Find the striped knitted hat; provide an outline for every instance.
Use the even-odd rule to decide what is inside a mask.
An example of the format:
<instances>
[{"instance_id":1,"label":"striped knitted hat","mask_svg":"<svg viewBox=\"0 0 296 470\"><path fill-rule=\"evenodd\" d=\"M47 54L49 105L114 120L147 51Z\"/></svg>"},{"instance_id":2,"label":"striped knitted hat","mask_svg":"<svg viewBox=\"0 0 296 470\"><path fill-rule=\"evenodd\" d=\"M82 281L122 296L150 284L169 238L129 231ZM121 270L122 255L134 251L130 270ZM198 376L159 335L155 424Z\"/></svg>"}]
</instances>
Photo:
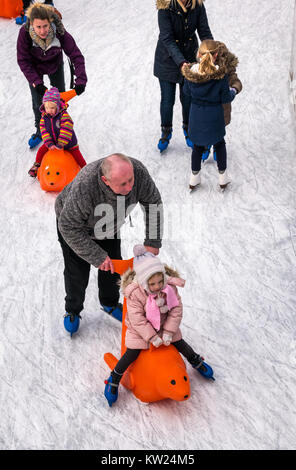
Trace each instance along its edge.
<instances>
[{"instance_id":1,"label":"striped knitted hat","mask_svg":"<svg viewBox=\"0 0 296 470\"><path fill-rule=\"evenodd\" d=\"M48 101L56 103L57 106L61 105L60 104L60 95L59 91L56 87L52 87L44 93L44 95L42 101L44 103Z\"/></svg>"},{"instance_id":2,"label":"striped knitted hat","mask_svg":"<svg viewBox=\"0 0 296 470\"><path fill-rule=\"evenodd\" d=\"M163 273L164 277L164 284L166 284L165 268L157 256L150 252L146 251L145 246L141 245L136 245L133 250L134 252L133 268L135 272L138 283L144 288L148 291L148 281L150 277L159 272Z\"/></svg>"}]
</instances>

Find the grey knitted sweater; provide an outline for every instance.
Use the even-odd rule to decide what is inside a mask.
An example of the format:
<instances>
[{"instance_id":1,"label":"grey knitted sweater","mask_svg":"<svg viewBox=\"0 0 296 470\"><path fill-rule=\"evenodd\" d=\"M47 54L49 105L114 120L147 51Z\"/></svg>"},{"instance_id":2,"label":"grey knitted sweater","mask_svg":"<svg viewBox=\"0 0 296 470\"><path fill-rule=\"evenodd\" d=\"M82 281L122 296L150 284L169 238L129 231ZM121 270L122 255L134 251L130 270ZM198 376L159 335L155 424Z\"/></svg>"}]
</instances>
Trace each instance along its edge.
<instances>
[{"instance_id":1,"label":"grey knitted sweater","mask_svg":"<svg viewBox=\"0 0 296 470\"><path fill-rule=\"evenodd\" d=\"M71 183L66 186L56 199L55 208L59 230L65 240L75 253L89 263L97 267L105 260L107 254L94 240L114 238L115 235L119 236L120 227L124 224L126 217L139 201L146 215L146 235L144 245L155 247L161 247L162 223L162 203L160 194L146 167L138 159L131 158L134 169L134 185L130 193L126 196L116 195L101 179L101 173L100 166L103 159L98 160L85 166Z\"/></svg>"}]
</instances>

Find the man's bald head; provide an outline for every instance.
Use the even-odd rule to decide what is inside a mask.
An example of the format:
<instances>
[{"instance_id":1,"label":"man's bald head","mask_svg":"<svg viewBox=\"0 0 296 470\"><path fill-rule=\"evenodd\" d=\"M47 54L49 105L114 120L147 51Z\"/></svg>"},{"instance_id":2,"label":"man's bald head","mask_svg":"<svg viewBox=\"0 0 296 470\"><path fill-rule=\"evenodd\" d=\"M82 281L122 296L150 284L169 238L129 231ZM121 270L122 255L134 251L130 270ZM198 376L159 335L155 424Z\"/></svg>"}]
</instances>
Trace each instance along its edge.
<instances>
[{"instance_id":1,"label":"man's bald head","mask_svg":"<svg viewBox=\"0 0 296 470\"><path fill-rule=\"evenodd\" d=\"M134 172L132 163L130 159L125 155L120 153L116 153L108 156L103 161L101 165L102 176L101 177L102 180L115 194L126 195L130 192L134 184Z\"/></svg>"}]
</instances>

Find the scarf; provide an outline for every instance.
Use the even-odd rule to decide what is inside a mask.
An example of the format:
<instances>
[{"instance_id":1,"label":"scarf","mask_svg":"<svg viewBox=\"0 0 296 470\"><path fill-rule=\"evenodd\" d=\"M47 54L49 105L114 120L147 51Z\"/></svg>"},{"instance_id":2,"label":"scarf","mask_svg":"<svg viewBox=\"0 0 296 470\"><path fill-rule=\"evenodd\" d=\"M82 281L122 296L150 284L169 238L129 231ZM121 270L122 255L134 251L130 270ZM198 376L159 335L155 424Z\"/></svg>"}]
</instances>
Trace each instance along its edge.
<instances>
[{"instance_id":1,"label":"scarf","mask_svg":"<svg viewBox=\"0 0 296 470\"><path fill-rule=\"evenodd\" d=\"M156 300L158 295L153 294L149 294L146 304L146 317L155 329L157 331L159 331L160 327L161 312ZM175 307L179 306L179 302L176 294L173 288L168 284L161 292L166 294L166 304L168 308L167 311L168 311Z\"/></svg>"}]
</instances>

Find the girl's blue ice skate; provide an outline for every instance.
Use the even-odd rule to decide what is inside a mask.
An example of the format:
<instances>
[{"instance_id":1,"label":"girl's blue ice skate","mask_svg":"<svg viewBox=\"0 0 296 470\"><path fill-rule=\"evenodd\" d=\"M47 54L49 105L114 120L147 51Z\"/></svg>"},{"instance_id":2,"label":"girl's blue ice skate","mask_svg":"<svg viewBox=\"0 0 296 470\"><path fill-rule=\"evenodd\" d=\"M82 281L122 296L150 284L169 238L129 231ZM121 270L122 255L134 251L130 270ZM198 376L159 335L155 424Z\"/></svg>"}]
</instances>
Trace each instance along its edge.
<instances>
[{"instance_id":1,"label":"girl's blue ice skate","mask_svg":"<svg viewBox=\"0 0 296 470\"><path fill-rule=\"evenodd\" d=\"M215 379L213 376L214 373L212 368L205 362L204 363L204 358L198 355L196 355L194 359L191 362L192 367L198 371L202 376L208 379L215 381Z\"/></svg>"},{"instance_id":2,"label":"girl's blue ice skate","mask_svg":"<svg viewBox=\"0 0 296 470\"><path fill-rule=\"evenodd\" d=\"M120 385L112 383L112 375L111 374L107 381L106 379L105 381L105 386L104 395L107 400L110 407L117 401L118 395L118 386ZM113 392L115 391L115 394L114 392L113 394L111 390L113 387Z\"/></svg>"}]
</instances>

